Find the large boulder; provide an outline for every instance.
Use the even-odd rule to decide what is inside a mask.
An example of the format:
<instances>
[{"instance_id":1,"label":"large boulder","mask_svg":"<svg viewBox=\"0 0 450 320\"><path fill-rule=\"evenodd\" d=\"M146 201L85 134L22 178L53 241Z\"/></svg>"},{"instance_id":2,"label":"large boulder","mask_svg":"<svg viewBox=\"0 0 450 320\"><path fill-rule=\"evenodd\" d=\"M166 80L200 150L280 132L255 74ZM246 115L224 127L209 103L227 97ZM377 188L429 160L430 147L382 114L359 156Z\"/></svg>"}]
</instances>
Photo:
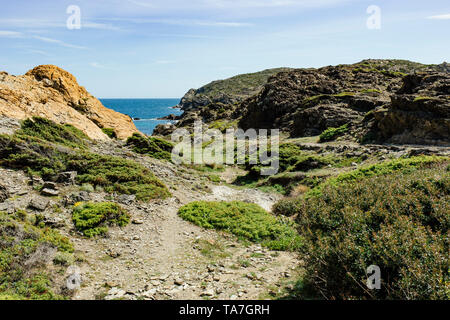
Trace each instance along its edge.
<instances>
[{"instance_id":1,"label":"large boulder","mask_svg":"<svg viewBox=\"0 0 450 320\"><path fill-rule=\"evenodd\" d=\"M390 104L384 107L377 109L374 113L374 120L373 131L377 134L379 139L383 142L414 144L425 144L450 146L450 75L447 73L421 73L405 77L404 84L397 95L394 95Z\"/></svg>"},{"instance_id":2,"label":"large boulder","mask_svg":"<svg viewBox=\"0 0 450 320\"><path fill-rule=\"evenodd\" d=\"M70 124L81 130L92 139L103 140L110 139L102 132L102 128L113 128L119 139L125 139L138 131L130 117L104 107L100 101L87 92L85 88L80 86L74 76L64 70L52 65L42 65L31 70L23 76L13 76L6 73L0 73L0 116L21 120L37 116L46 118L60 124L65 123Z\"/></svg>"}]
</instances>

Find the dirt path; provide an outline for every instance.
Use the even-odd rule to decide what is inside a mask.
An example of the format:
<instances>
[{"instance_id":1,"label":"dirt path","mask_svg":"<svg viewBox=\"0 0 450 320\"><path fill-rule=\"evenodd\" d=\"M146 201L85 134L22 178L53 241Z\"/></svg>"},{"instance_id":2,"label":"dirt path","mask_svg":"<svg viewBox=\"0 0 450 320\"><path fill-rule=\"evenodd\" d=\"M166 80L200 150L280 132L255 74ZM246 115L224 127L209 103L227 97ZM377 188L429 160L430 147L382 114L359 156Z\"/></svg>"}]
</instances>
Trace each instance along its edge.
<instances>
[{"instance_id":1,"label":"dirt path","mask_svg":"<svg viewBox=\"0 0 450 320\"><path fill-rule=\"evenodd\" d=\"M267 297L268 292L278 290L281 283L291 280L292 272L298 265L297 255L293 253L277 252L270 251L257 245L248 246L238 241L232 236L212 230L205 230L181 219L177 214L179 208L183 205L196 200L222 200L227 201L238 200L253 201L268 210L279 197L256 190L239 190L224 186L207 185L209 192L195 191L187 187L186 182L190 187L200 182L188 174L174 181L173 176L167 173L175 168L159 167L155 172L168 185L174 185L172 198L154 203L134 205L130 208L133 218L133 223L123 229L113 228L107 239L90 240L81 238L75 239L76 249L84 255L85 262L82 264L83 284L74 299L225 299L257 299Z\"/></svg>"}]
</instances>

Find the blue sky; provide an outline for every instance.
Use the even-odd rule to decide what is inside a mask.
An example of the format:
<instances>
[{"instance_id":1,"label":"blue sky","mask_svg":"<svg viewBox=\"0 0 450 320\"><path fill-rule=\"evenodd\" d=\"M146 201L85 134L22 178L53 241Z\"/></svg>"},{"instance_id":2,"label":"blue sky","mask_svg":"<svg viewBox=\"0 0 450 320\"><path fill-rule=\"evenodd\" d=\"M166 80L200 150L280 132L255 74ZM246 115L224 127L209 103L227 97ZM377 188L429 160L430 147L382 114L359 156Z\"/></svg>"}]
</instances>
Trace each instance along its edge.
<instances>
[{"instance_id":1,"label":"blue sky","mask_svg":"<svg viewBox=\"0 0 450 320\"><path fill-rule=\"evenodd\" d=\"M39 64L55 64L74 74L80 83L99 98L180 97L190 88L197 88L213 80L226 78L237 74L257 71L274 67L313 67L356 62L366 58L400 58L426 63L439 63L450 60L450 0L369 0L110 0L16 0L12 1L0 0L2 9L0 13L0 69L13 74L22 74ZM77 5L81 11L81 29L68 30L66 23L69 16L66 12L69 5ZM381 8L381 29L368 29L366 22L370 15L366 11L371 4Z\"/></svg>"}]
</instances>

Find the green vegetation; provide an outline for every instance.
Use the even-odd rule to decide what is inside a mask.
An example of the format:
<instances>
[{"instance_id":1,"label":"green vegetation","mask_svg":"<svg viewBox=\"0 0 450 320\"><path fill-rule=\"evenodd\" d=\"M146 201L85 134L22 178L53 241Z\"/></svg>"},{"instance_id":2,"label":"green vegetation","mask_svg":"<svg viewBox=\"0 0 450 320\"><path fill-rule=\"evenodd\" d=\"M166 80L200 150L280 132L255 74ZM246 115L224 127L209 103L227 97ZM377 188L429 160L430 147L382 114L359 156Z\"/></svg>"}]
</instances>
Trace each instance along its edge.
<instances>
[{"instance_id":1,"label":"green vegetation","mask_svg":"<svg viewBox=\"0 0 450 320\"><path fill-rule=\"evenodd\" d=\"M290 220L274 217L257 205L253 204L236 201L232 202L193 202L183 207L179 210L179 215L184 219L204 228L223 230L233 234L242 239L260 243L274 250L295 250L301 247L301 239L295 231L295 227Z\"/></svg>"},{"instance_id":2,"label":"green vegetation","mask_svg":"<svg viewBox=\"0 0 450 320\"><path fill-rule=\"evenodd\" d=\"M36 300L65 299L63 295L56 293L54 284L48 270L45 268L45 264L52 261L52 255L56 250L56 254L63 254L70 255L73 251L72 245L68 239L64 237L57 231L47 227L39 227L39 220L23 211L13 214L7 214L0 211L0 300Z\"/></svg>"},{"instance_id":3,"label":"green vegetation","mask_svg":"<svg viewBox=\"0 0 450 320\"><path fill-rule=\"evenodd\" d=\"M114 129L112 128L102 128L102 132L106 134L109 138L114 139L118 138L117 137L117 135Z\"/></svg>"},{"instance_id":4,"label":"green vegetation","mask_svg":"<svg viewBox=\"0 0 450 320\"><path fill-rule=\"evenodd\" d=\"M49 142L57 143L66 146L74 148L84 148L89 139L82 131L77 129L71 125L66 124L62 125L59 125L47 119L38 117L33 117L32 119L28 119L23 121L21 128L16 134L19 137L34 137Z\"/></svg>"},{"instance_id":5,"label":"green vegetation","mask_svg":"<svg viewBox=\"0 0 450 320\"><path fill-rule=\"evenodd\" d=\"M137 153L149 155L151 157L158 159L166 160L171 161L171 153L174 146L172 143L160 138L154 137L145 137L135 132L127 141L127 145L131 146L133 151Z\"/></svg>"},{"instance_id":6,"label":"green vegetation","mask_svg":"<svg viewBox=\"0 0 450 320\"><path fill-rule=\"evenodd\" d=\"M423 96L419 96L415 98L414 101L415 102L421 102L433 100L435 100L437 99L433 97Z\"/></svg>"},{"instance_id":7,"label":"green vegetation","mask_svg":"<svg viewBox=\"0 0 450 320\"><path fill-rule=\"evenodd\" d=\"M323 132L320 136L320 142L324 142L331 141L335 140L337 137L342 135L347 132L348 132L348 125L346 124L338 128L329 128Z\"/></svg>"},{"instance_id":8,"label":"green vegetation","mask_svg":"<svg viewBox=\"0 0 450 320\"><path fill-rule=\"evenodd\" d=\"M117 192L123 194L136 195L137 200L147 201L160 198L166 198L171 195L164 184L154 176L154 174L148 169L136 162L118 157L104 156L91 153L81 153L72 156L67 163L67 169L70 171L78 171L77 181L80 183L88 183L92 185L96 188L101 186L107 193Z\"/></svg>"},{"instance_id":9,"label":"green vegetation","mask_svg":"<svg viewBox=\"0 0 450 320\"><path fill-rule=\"evenodd\" d=\"M249 97L257 93L270 77L277 74L277 73L290 70L287 68L277 68L275 69L270 69L259 72L247 74L243 74L224 80L214 81L197 90L196 95L201 96L206 96L212 101L220 99L225 91L228 96L233 96L241 98Z\"/></svg>"},{"instance_id":10,"label":"green vegetation","mask_svg":"<svg viewBox=\"0 0 450 320\"><path fill-rule=\"evenodd\" d=\"M377 93L381 94L382 92L381 90L375 89L365 89L361 90L361 93Z\"/></svg>"},{"instance_id":11,"label":"green vegetation","mask_svg":"<svg viewBox=\"0 0 450 320\"><path fill-rule=\"evenodd\" d=\"M423 69L429 66L418 63L405 60L393 60L367 60L360 63L356 64L354 69L352 70L354 73L365 72L377 72L385 75L389 77L403 77L407 75Z\"/></svg>"},{"instance_id":12,"label":"green vegetation","mask_svg":"<svg viewBox=\"0 0 450 320\"><path fill-rule=\"evenodd\" d=\"M138 200L148 201L152 199L168 197L170 194L164 184L157 179L150 170L136 162L118 157L100 155L82 150L65 149L36 137L25 135L23 131L15 136L0 135L0 166L22 169L33 175L39 175L46 179L50 179L60 172L69 171L78 171L77 181L81 184L90 184L95 188L99 187L110 193L115 192L126 194L135 194ZM62 128L62 126L51 123L51 127ZM49 137L49 141L59 141L54 137Z\"/></svg>"},{"instance_id":13,"label":"green vegetation","mask_svg":"<svg viewBox=\"0 0 450 320\"><path fill-rule=\"evenodd\" d=\"M423 166L430 159L421 161L409 159L381 165L339 177L347 184L326 184L319 195L300 200L292 206L284 205L284 210L296 210L299 234L305 238L304 252L306 273L303 279L305 287L315 290L317 296L333 299L450 299L448 288L450 284L448 261L449 244L448 235L450 223L450 177L449 168L446 163L436 163L432 165ZM377 265L381 268L382 280L382 290L367 290L365 283L367 278L366 270L369 265Z\"/></svg>"},{"instance_id":14,"label":"green vegetation","mask_svg":"<svg viewBox=\"0 0 450 320\"><path fill-rule=\"evenodd\" d=\"M417 156L419 157L414 157L389 161L376 164L360 168L350 172L341 174L335 177L329 179L306 194L306 198L312 195L320 195L322 189L329 185L337 186L340 185L350 184L363 179L375 176L388 175L398 172L406 174L423 167L427 165L448 161L448 158L443 157L425 156Z\"/></svg>"},{"instance_id":15,"label":"green vegetation","mask_svg":"<svg viewBox=\"0 0 450 320\"><path fill-rule=\"evenodd\" d=\"M248 174L237 178L234 183L236 185L264 189L285 194L289 194L296 186L301 185L314 188L323 180L322 174L318 170L323 169L331 165L332 167L339 168L349 166L354 162L359 163L363 160L359 158L336 157L332 155L321 156L308 151L304 151L297 145L290 143L285 143L279 146L279 173L275 175L267 177L261 176L261 164L255 165L247 165L246 168L249 172Z\"/></svg>"},{"instance_id":16,"label":"green vegetation","mask_svg":"<svg viewBox=\"0 0 450 320\"><path fill-rule=\"evenodd\" d=\"M130 222L130 215L116 203L104 202L106 203L80 203L74 207L72 219L77 230L87 237L91 237L102 236L106 234L108 230L108 226L117 226L124 227Z\"/></svg>"},{"instance_id":17,"label":"green vegetation","mask_svg":"<svg viewBox=\"0 0 450 320\"><path fill-rule=\"evenodd\" d=\"M209 126L210 129L217 129L222 132L224 133L228 129L233 128L237 128L238 124L238 121L236 120L231 121L229 120L225 120L221 119L223 120L217 120L212 122Z\"/></svg>"},{"instance_id":18,"label":"green vegetation","mask_svg":"<svg viewBox=\"0 0 450 320\"><path fill-rule=\"evenodd\" d=\"M353 97L357 94L353 92L342 92L338 94L335 94L332 96L340 98Z\"/></svg>"}]
</instances>

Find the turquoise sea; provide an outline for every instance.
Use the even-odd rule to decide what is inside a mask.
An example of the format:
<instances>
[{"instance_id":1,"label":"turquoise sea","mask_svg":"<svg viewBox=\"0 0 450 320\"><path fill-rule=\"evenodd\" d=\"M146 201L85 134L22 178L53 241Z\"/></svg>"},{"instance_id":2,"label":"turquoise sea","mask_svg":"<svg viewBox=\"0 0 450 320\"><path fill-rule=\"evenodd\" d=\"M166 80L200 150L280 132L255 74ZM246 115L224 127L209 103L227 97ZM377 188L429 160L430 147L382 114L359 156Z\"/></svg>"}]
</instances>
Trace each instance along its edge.
<instances>
[{"instance_id":1,"label":"turquoise sea","mask_svg":"<svg viewBox=\"0 0 450 320\"><path fill-rule=\"evenodd\" d=\"M128 115L134 119L138 118L141 120L134 120L136 127L142 132L146 134L151 135L155 127L159 124L171 122L167 120L155 120L159 118L166 116L170 114L181 115L183 111L171 108L179 104L180 99L100 99L104 106L124 114Z\"/></svg>"}]
</instances>

